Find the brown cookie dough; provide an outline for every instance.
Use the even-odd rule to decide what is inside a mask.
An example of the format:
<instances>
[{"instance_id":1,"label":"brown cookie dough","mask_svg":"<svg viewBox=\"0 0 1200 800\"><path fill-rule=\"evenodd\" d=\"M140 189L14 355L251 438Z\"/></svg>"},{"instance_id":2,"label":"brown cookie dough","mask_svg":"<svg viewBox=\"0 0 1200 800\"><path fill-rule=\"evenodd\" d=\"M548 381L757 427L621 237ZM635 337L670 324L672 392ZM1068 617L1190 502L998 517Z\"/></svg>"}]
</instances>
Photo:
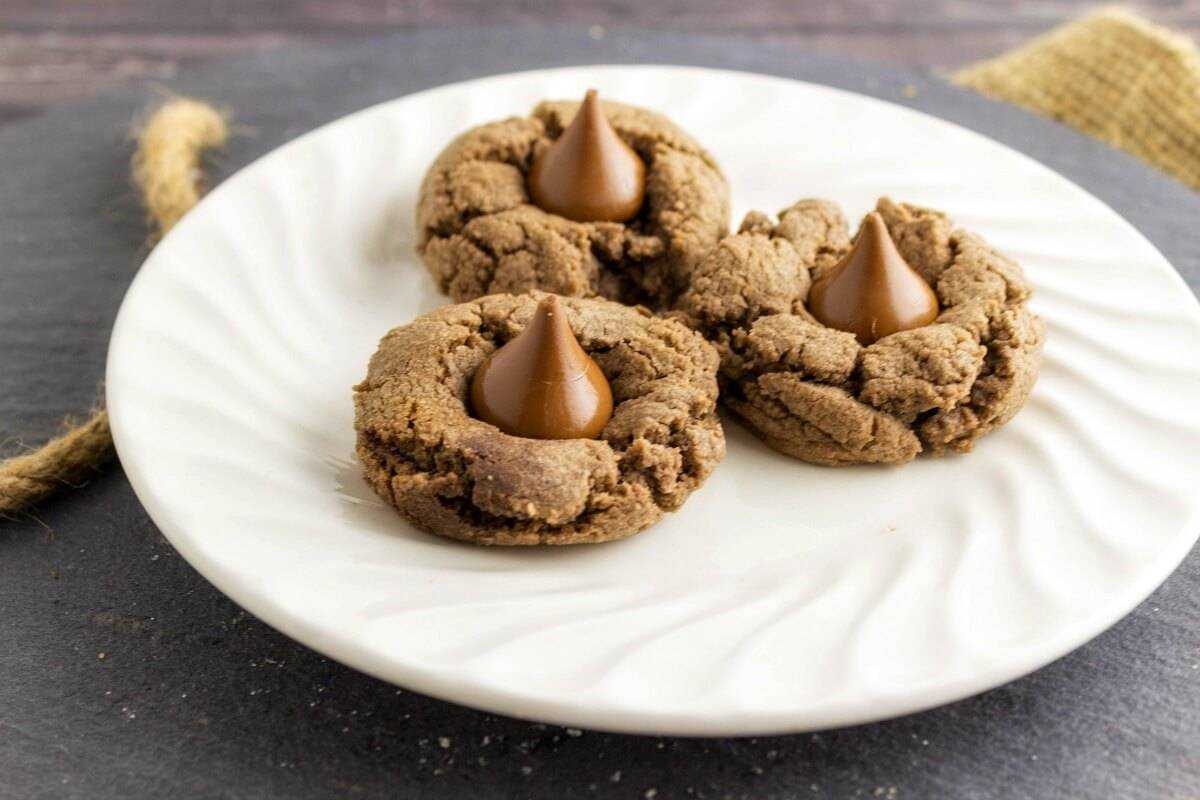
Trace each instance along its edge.
<instances>
[{"instance_id":1,"label":"brown cookie dough","mask_svg":"<svg viewBox=\"0 0 1200 800\"><path fill-rule=\"evenodd\" d=\"M580 223L547 213L531 203L525 180L535 155L559 136L580 105L576 102L557 101L540 103L529 117L513 118L480 126L461 134L437 158L422 181L417 209L418 251L441 288L458 302L497 292L521 293L535 288L567 296L595 296L664 308L687 282L695 265L729 229L729 187L713 159L696 141L663 116L644 109L613 102L603 102L604 111L617 132L641 157L647 166L645 199L641 213L629 222Z\"/></svg>"},{"instance_id":2,"label":"brown cookie dough","mask_svg":"<svg viewBox=\"0 0 1200 800\"><path fill-rule=\"evenodd\" d=\"M471 416L467 407L470 378L488 355L524 328L543 294L496 295L436 310L388 333L371 359L366 379L355 388L357 451L373 489L421 529L481 544L512 545L591 543L623 538L639 532L682 504L725 455L724 435L716 413L718 355L699 335L676 322L651 315L647 311L597 299L569 299L562 301L580 344L600 366L611 386L615 411L598 440L538 440L513 437Z\"/></svg>"},{"instance_id":3,"label":"brown cookie dough","mask_svg":"<svg viewBox=\"0 0 1200 800\"><path fill-rule=\"evenodd\" d=\"M1044 327L1025 305L1032 292L1019 266L971 233L955 227L943 213L883 198L876 205L903 257L934 287L942 310L934 324L893 334L863 348L851 334L822 326L804 307L812 281L846 254L851 242L844 217L835 204L821 200L802 200L780 213L777 223L758 211L748 214L738 233L723 239L695 269L689 287L677 298L673 315L704 334L720 350L722 399L772 447L802 460L820 464L903 463L922 453L968 452L976 439L1008 422L1026 402L1040 365Z\"/></svg>"}]
</instances>

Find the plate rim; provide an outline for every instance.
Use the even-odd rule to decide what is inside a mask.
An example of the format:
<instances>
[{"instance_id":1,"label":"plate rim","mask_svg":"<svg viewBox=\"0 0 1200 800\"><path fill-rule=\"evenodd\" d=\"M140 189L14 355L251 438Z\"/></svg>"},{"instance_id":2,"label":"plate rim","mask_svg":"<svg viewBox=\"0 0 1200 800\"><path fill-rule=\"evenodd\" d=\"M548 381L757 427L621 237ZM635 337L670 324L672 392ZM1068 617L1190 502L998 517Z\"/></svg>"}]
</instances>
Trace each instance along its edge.
<instances>
[{"instance_id":1,"label":"plate rim","mask_svg":"<svg viewBox=\"0 0 1200 800\"><path fill-rule=\"evenodd\" d=\"M885 720L951 703L1021 678L1077 649L1124 618L1172 574L1200 538L1200 513L1194 512L1170 547L1163 547L1138 580L1125 585L1117 600L1059 630L1049 642L1027 650L1027 656L978 669L970 677L876 699L872 713L862 714L861 703L837 702L799 714L794 710L742 713L733 720L715 719L702 713L648 713L617 706L552 701L496 685L457 681L453 672L378 657L351 636L342 636L301 619L205 555L197 535L189 534L155 493L128 441L120 381L106 380L105 395L117 454L138 500L167 539L192 567L236 604L303 645L372 676L442 700L513 717L621 733L697 736L745 736L793 733ZM565 66L508 72L439 85L373 104L329 121L287 141L240 167L200 200L197 207L215 204L236 178L268 161L285 157L290 149L302 147L304 142L395 103L474 85L573 71L687 71L699 74L722 74L814 88L935 121L1000 148L1066 184L1075 193L1094 203L1158 256L1156 268L1172 277L1175 288L1191 298L1188 311L1200 328L1200 303L1186 282L1153 242L1100 198L1037 159L977 131L941 117L886 100L824 84L751 71L683 65L650 63ZM130 298L135 297L154 256L196 217L190 213L149 252L124 295L109 341L105 375L112 374L125 340Z\"/></svg>"}]
</instances>

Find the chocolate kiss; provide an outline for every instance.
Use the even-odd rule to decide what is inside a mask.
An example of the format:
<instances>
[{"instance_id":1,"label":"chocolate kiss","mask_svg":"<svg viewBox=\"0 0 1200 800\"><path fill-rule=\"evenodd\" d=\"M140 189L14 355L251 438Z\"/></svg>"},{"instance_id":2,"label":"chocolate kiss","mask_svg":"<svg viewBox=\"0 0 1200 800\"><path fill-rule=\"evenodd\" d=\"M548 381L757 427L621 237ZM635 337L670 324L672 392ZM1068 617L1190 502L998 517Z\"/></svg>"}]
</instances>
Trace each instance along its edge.
<instances>
[{"instance_id":1,"label":"chocolate kiss","mask_svg":"<svg viewBox=\"0 0 1200 800\"><path fill-rule=\"evenodd\" d=\"M497 350L479 367L472 381L471 399L475 415L511 435L539 439L558 439L595 438L609 421L613 407L611 389L601 370L580 346L571 329L558 297L551 294L539 304L530 322L519 335Z\"/></svg>"},{"instance_id":2,"label":"chocolate kiss","mask_svg":"<svg viewBox=\"0 0 1200 800\"><path fill-rule=\"evenodd\" d=\"M904 259L898 251L881 216L873 211L865 218L850 252L812 285L807 302L808 311L824 325L855 334L861 344L868 345L892 333L927 325L937 317L939 310L937 297L927 283Z\"/></svg>"},{"instance_id":3,"label":"chocolate kiss","mask_svg":"<svg viewBox=\"0 0 1200 800\"><path fill-rule=\"evenodd\" d=\"M633 218L642 206L645 188L645 165L635 151L621 139L603 114L595 89L588 91L582 104L572 121L555 142L545 149L535 158L528 176L528 187L534 202L545 211L579 222L611 221L620 222Z\"/></svg>"}]
</instances>

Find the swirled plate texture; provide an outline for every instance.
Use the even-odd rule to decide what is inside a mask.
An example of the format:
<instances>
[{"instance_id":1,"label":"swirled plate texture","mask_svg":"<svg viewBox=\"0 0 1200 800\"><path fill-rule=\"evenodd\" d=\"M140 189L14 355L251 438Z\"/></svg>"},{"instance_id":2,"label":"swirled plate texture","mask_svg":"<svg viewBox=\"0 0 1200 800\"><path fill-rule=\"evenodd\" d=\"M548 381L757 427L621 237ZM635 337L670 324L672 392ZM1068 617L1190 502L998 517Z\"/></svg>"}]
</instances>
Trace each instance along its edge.
<instances>
[{"instance_id":1,"label":"swirled plate texture","mask_svg":"<svg viewBox=\"0 0 1200 800\"><path fill-rule=\"evenodd\" d=\"M879 719L951 701L1018 677L1072 650L1123 616L1169 574L1196 539L1200 442L1200 312L1187 286L1149 242L1101 202L1038 163L965 129L897 106L820 86L748 74L677 67L598 67L523 73L449 86L369 108L288 143L217 187L150 255L124 301L110 346L107 398L121 460L140 499L174 546L215 585L265 621L323 653L403 686L491 711L598 729L687 734L744 734L803 730ZM475 548L422 534L381 503L364 484L353 456L352 387L384 331L444 302L413 253L413 210L420 177L440 148L467 126L526 112L542 97L578 97L591 85L605 96L662 110L699 138L719 158L734 190L734 224L748 208L775 212L803 195L833 198L855 219L882 194L942 209L1022 263L1037 292L1032 306L1047 322L1046 364L1026 409L967 456L920 460L901 468L820 469L771 452L730 418L728 458L683 509L633 540L591 547L521 550Z\"/></svg>"}]
</instances>

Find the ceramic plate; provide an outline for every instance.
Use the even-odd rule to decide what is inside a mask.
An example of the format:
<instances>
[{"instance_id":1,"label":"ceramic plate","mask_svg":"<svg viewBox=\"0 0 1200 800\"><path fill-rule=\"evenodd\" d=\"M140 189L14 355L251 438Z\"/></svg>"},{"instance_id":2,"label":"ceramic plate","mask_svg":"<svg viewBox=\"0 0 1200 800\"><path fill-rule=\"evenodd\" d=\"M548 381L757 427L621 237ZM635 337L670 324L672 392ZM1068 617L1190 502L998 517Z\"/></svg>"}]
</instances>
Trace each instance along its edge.
<instances>
[{"instance_id":1,"label":"ceramic plate","mask_svg":"<svg viewBox=\"0 0 1200 800\"><path fill-rule=\"evenodd\" d=\"M1200 448L1200 312L1188 287L1148 241L1097 199L1041 165L978 134L901 107L826 87L750 74L677 67L591 67L516 74L448 86L370 108L305 135L252 164L214 190L151 254L128 292L113 334L108 366L108 402L121 461L140 499L169 540L206 578L254 614L315 650L402 686L491 711L571 725L634 732L724 735L795 731L871 721L955 700L1021 676L1079 646L1127 613L1172 571L1196 539ZM525 112L544 97L577 97L590 85L612 98L661 110L699 137L722 163L734 191L734 226L747 209L779 210L804 195L836 198L854 219L883 194L945 209L1023 264L1037 291L1033 306L1048 324L1045 367L1027 408L968 456L917 461L902 468L828 469L804 465L769 450L728 418L728 458L683 509L630 541L565 549L482 549L424 535L386 508L365 485L354 459L351 392L384 331L444 302L413 253L413 211L420 177L441 147L468 126Z\"/></svg>"}]
</instances>

